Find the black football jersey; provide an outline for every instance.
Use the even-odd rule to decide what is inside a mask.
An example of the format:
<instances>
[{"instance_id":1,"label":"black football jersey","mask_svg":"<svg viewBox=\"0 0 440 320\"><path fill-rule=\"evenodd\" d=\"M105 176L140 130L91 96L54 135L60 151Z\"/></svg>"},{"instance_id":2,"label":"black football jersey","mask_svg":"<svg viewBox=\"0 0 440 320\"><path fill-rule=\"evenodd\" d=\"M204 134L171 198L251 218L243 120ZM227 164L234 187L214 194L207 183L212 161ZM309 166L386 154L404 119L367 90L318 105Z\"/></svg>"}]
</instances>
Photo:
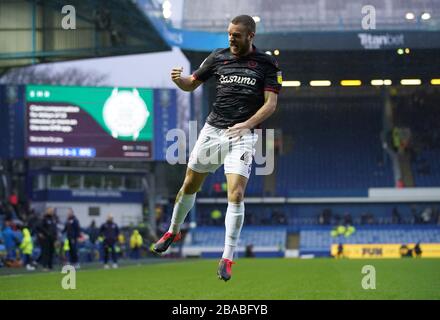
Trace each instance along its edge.
<instances>
[{"instance_id":1,"label":"black football jersey","mask_svg":"<svg viewBox=\"0 0 440 320\"><path fill-rule=\"evenodd\" d=\"M244 122L253 116L264 103L264 91L271 91L278 94L281 88L282 80L282 76L277 62L272 56L260 51L253 47L253 51L249 54L240 58L231 53L229 48L215 50L207 57L198 70L193 73L193 77L200 81L206 81L212 76L216 76L216 97L211 111L206 121L209 124L217 128L224 129L232 126L237 123Z\"/></svg>"}]
</instances>

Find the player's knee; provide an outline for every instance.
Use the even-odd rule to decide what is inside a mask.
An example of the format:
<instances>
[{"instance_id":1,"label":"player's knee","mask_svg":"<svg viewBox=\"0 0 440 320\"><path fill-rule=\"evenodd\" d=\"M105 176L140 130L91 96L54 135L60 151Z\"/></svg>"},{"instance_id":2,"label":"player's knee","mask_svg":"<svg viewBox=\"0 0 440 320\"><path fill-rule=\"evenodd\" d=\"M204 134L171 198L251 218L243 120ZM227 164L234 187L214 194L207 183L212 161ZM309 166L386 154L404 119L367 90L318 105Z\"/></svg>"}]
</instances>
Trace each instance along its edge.
<instances>
[{"instance_id":1,"label":"player's knee","mask_svg":"<svg viewBox=\"0 0 440 320\"><path fill-rule=\"evenodd\" d=\"M184 194L193 194L197 192L199 188L199 186L195 183L191 181L185 181L181 189L182 190Z\"/></svg>"},{"instance_id":2,"label":"player's knee","mask_svg":"<svg viewBox=\"0 0 440 320\"><path fill-rule=\"evenodd\" d=\"M238 189L231 191L228 196L228 201L232 203L238 204L242 202L244 198L244 193L242 190Z\"/></svg>"},{"instance_id":3,"label":"player's knee","mask_svg":"<svg viewBox=\"0 0 440 320\"><path fill-rule=\"evenodd\" d=\"M188 170L185 177L181 190L182 190L184 194L193 194L199 191L202 184L204 180L204 176L202 174L198 174L190 170Z\"/></svg>"}]
</instances>

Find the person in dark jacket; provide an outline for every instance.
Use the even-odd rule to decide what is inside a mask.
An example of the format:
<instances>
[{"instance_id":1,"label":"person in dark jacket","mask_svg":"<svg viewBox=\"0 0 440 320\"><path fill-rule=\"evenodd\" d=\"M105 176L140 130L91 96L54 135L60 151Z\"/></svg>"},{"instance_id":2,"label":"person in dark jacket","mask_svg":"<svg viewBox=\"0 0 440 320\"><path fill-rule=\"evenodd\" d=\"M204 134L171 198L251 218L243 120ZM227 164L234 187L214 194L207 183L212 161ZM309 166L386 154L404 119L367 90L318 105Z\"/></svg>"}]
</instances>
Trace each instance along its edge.
<instances>
[{"instance_id":1,"label":"person in dark jacket","mask_svg":"<svg viewBox=\"0 0 440 320\"><path fill-rule=\"evenodd\" d=\"M66 223L63 231L66 235L69 245L69 262L77 268L79 267L78 260L78 239L80 236L80 225L78 219L76 218L72 209L69 209Z\"/></svg>"},{"instance_id":2,"label":"person in dark jacket","mask_svg":"<svg viewBox=\"0 0 440 320\"><path fill-rule=\"evenodd\" d=\"M41 247L41 263L44 269L42 270L53 269L53 258L55 250L55 243L57 239L57 229L54 217L55 209L53 208L47 208L42 220L37 227L37 231L38 239L40 243Z\"/></svg>"},{"instance_id":3,"label":"person in dark jacket","mask_svg":"<svg viewBox=\"0 0 440 320\"><path fill-rule=\"evenodd\" d=\"M95 245L96 242L99 236L99 228L96 227L96 223L93 219L90 225L87 230L88 236L89 234L89 239L91 243L91 244Z\"/></svg>"},{"instance_id":4,"label":"person in dark jacket","mask_svg":"<svg viewBox=\"0 0 440 320\"><path fill-rule=\"evenodd\" d=\"M415 246L413 251L415 255L415 257L420 258L422 255L422 251L421 249L420 242L417 242Z\"/></svg>"},{"instance_id":5,"label":"person in dark jacket","mask_svg":"<svg viewBox=\"0 0 440 320\"><path fill-rule=\"evenodd\" d=\"M117 257L115 249L115 246L117 242L119 233L119 229L116 223L113 222L113 216L110 214L107 219L107 220L100 228L100 236L104 238L103 242L104 248L104 268L109 269L108 261L109 255L109 249L112 252L113 268L118 268L117 261Z\"/></svg>"},{"instance_id":6,"label":"person in dark jacket","mask_svg":"<svg viewBox=\"0 0 440 320\"><path fill-rule=\"evenodd\" d=\"M95 220L92 220L92 221L86 232L88 234L89 238L90 254L89 258L91 261L94 260L97 255L97 250L99 250L99 243L98 241L100 229L96 226L96 224Z\"/></svg>"}]
</instances>

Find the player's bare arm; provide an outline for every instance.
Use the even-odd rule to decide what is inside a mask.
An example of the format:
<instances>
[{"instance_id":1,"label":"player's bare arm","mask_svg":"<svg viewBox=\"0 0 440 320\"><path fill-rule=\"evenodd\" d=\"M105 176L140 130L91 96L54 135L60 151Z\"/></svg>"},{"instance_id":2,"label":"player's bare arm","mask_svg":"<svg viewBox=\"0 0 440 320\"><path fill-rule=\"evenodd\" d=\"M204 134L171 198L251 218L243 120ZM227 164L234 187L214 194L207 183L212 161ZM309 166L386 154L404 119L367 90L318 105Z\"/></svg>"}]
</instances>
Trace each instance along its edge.
<instances>
[{"instance_id":1,"label":"player's bare arm","mask_svg":"<svg viewBox=\"0 0 440 320\"><path fill-rule=\"evenodd\" d=\"M171 72L171 78L174 83L181 89L185 91L192 91L202 84L202 82L198 80L197 80L192 76L182 76L183 68L179 67L181 68L173 68Z\"/></svg>"},{"instance_id":2,"label":"player's bare arm","mask_svg":"<svg viewBox=\"0 0 440 320\"><path fill-rule=\"evenodd\" d=\"M265 91L265 103L251 118L244 122L238 123L231 127L227 130L229 134L233 137L241 135L241 131L245 130L249 130L256 127L257 125L261 123L268 118L275 112L277 104L277 99L278 95L276 93L269 91Z\"/></svg>"}]
</instances>

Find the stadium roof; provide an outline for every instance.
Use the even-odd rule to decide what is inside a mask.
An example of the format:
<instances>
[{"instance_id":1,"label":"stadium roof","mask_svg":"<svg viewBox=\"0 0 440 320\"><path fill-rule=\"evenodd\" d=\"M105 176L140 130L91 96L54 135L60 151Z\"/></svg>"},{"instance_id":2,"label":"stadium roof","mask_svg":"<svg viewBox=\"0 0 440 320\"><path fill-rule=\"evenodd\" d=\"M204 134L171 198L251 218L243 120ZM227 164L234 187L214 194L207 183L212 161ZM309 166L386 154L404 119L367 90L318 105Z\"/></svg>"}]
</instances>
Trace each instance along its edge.
<instances>
[{"instance_id":1,"label":"stadium roof","mask_svg":"<svg viewBox=\"0 0 440 320\"><path fill-rule=\"evenodd\" d=\"M193 0L184 2L183 19L164 19L161 10L151 5L145 12L153 24L167 42L184 50L209 52L216 48L226 47L228 43L226 30L229 22L234 16L244 13L252 15L257 23L257 35L256 44L263 50L341 51L352 50L396 50L400 48L423 49L440 49L440 4L429 0L412 1L408 0L355 0L351 1L339 0L278 0L274 2L259 0L244 0L237 2L233 0ZM365 6L371 10L365 11ZM412 16L409 20L408 13Z\"/></svg>"},{"instance_id":2,"label":"stadium roof","mask_svg":"<svg viewBox=\"0 0 440 320\"><path fill-rule=\"evenodd\" d=\"M362 30L362 19L374 9L376 29L381 31L388 30L419 30L440 31L440 6L438 1L426 0L330 0L279 0L275 1L259 0L224 0L220 1L214 0L192 0L185 2L182 21L182 28L187 29L217 32L225 30L230 20L237 15L246 14L256 17L258 33L290 32L307 31L345 31Z\"/></svg>"},{"instance_id":3,"label":"stadium roof","mask_svg":"<svg viewBox=\"0 0 440 320\"><path fill-rule=\"evenodd\" d=\"M0 37L4 41L0 41L0 74L9 68L19 66L47 62L93 57L164 51L171 49L154 27L145 12L146 5L152 4L150 0L137 1L125 0L97 0L93 1L75 0L2 0L0 4ZM62 22L74 23L66 18L72 12L72 6L76 15L76 29L63 29ZM66 8L63 14L62 10L67 5L71 6ZM143 8L138 4L142 2Z\"/></svg>"}]
</instances>

